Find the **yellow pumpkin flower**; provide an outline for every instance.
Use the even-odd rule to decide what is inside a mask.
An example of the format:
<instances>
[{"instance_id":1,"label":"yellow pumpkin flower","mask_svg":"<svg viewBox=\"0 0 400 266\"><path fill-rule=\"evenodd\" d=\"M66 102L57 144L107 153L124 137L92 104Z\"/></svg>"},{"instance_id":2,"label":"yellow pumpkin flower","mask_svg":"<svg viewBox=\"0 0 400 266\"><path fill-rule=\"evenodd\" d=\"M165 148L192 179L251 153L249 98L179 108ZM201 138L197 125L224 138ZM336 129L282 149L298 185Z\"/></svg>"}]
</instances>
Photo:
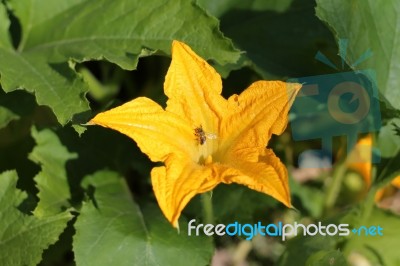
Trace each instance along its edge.
<instances>
[{"instance_id":1,"label":"yellow pumpkin flower","mask_svg":"<svg viewBox=\"0 0 400 266\"><path fill-rule=\"evenodd\" d=\"M367 189L369 189L371 185L371 176L372 166L371 162L372 158L372 135L368 134L357 142L352 151L349 155L346 162L348 168L357 172L362 176L366 185ZM375 200L376 202L380 201L385 194L390 194L390 188L389 186L378 190L375 195ZM397 176L392 180L390 185L398 189L400 188L400 176Z\"/></svg>"},{"instance_id":2,"label":"yellow pumpkin flower","mask_svg":"<svg viewBox=\"0 0 400 266\"><path fill-rule=\"evenodd\" d=\"M357 172L360 174L366 184L366 187L369 188L371 184L371 176L372 166L371 162L372 158L372 138L371 134L369 134L359 139L346 159L346 163L348 168Z\"/></svg>"},{"instance_id":3,"label":"yellow pumpkin flower","mask_svg":"<svg viewBox=\"0 0 400 266\"><path fill-rule=\"evenodd\" d=\"M151 175L153 189L161 210L174 227L178 227L178 219L183 209L194 196L211 190L220 183L238 183L260 192L270 195L287 206L291 206L287 170L271 149L265 148L272 134L282 134L287 124L287 113L301 85L274 81L257 81L239 95L234 95L226 100L221 96L222 86L221 77L208 63L193 52L190 47L179 41L174 41L172 45L172 61L165 79L164 91L168 98L166 110L149 98L140 97L111 110L98 114L89 123L103 126L119 131L136 141L140 149L154 162L163 162L164 166L152 168Z\"/></svg>"}]
</instances>

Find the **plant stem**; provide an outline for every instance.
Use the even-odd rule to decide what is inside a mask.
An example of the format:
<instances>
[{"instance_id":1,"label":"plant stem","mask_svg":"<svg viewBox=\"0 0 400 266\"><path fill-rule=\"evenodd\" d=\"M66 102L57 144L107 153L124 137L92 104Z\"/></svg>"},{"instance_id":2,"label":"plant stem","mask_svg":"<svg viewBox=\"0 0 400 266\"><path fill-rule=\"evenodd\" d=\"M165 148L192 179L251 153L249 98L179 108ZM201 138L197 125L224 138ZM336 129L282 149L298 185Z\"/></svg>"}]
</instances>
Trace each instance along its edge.
<instances>
[{"instance_id":1,"label":"plant stem","mask_svg":"<svg viewBox=\"0 0 400 266\"><path fill-rule=\"evenodd\" d=\"M360 211L359 218L358 218L353 226L358 229L361 226L367 226L372 212L373 212L375 205L375 196L380 187L377 186L371 186L370 190L368 192L364 201L361 206ZM357 237L351 236L349 240L347 242L343 251L347 257L354 248L359 240ZM371 184L376 178L376 167L373 167L371 173Z\"/></svg>"},{"instance_id":2,"label":"plant stem","mask_svg":"<svg viewBox=\"0 0 400 266\"><path fill-rule=\"evenodd\" d=\"M333 183L329 186L326 194L324 206L326 211L329 211L335 204L341 188L345 174L346 170L346 167L345 162L341 162L335 169L333 173L332 182Z\"/></svg>"},{"instance_id":3,"label":"plant stem","mask_svg":"<svg viewBox=\"0 0 400 266\"><path fill-rule=\"evenodd\" d=\"M212 191L210 192L203 193L201 196L201 199L203 210L204 223L214 224L214 218L212 202Z\"/></svg>"},{"instance_id":4,"label":"plant stem","mask_svg":"<svg viewBox=\"0 0 400 266\"><path fill-rule=\"evenodd\" d=\"M359 217L358 219L356 218L354 223L353 228L358 228L361 226L369 226L368 220L369 220L375 206L375 195L378 190L378 188L374 187L372 187L368 193L365 200L361 206ZM343 251L346 256L347 256L353 251L355 246L359 245L360 243L359 244L360 239L354 236L350 235L350 237L344 247Z\"/></svg>"}]
</instances>

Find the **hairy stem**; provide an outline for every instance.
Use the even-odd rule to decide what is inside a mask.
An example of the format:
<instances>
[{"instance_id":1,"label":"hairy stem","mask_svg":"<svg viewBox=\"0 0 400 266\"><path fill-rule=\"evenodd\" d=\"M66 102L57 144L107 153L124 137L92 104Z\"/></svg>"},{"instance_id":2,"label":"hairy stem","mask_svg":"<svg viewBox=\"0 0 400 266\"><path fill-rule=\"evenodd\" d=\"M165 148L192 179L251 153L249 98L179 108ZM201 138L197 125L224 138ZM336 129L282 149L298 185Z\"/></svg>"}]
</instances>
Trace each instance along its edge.
<instances>
[{"instance_id":1,"label":"hairy stem","mask_svg":"<svg viewBox=\"0 0 400 266\"><path fill-rule=\"evenodd\" d=\"M203 210L204 223L214 224L214 218L212 202L212 192L206 192L201 195L201 199Z\"/></svg>"}]
</instances>

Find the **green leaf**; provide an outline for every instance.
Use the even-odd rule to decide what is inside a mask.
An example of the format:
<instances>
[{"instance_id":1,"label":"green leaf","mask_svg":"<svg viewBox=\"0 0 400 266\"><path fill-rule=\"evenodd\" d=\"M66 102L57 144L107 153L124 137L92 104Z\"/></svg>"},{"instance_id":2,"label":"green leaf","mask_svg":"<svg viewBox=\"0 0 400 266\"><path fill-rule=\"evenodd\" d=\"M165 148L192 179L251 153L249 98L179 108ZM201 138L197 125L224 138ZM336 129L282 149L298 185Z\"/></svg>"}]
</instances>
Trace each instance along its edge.
<instances>
[{"instance_id":1,"label":"green leaf","mask_svg":"<svg viewBox=\"0 0 400 266\"><path fill-rule=\"evenodd\" d=\"M309 213L311 217L316 218L320 217L323 210L323 206L324 194L320 189L304 185L296 181L291 178L290 183L291 193L294 201L292 205L296 208L302 207ZM298 197L300 206L298 206L296 200Z\"/></svg>"},{"instance_id":2,"label":"green leaf","mask_svg":"<svg viewBox=\"0 0 400 266\"><path fill-rule=\"evenodd\" d=\"M333 250L329 251L320 251L312 255L307 261L305 265L308 266L343 266L347 265L346 259L345 258L341 252L337 250Z\"/></svg>"},{"instance_id":3,"label":"green leaf","mask_svg":"<svg viewBox=\"0 0 400 266\"><path fill-rule=\"evenodd\" d=\"M353 68L358 69L372 69L376 71L377 77L378 88L393 107L400 110L400 94L398 88L400 82L400 78L398 74L400 71L400 2L396 0L377 1L371 0L360 1L356 0L340 0L336 1L324 0L316 0L317 4L316 13L319 18L327 23L335 33L337 39L341 38L348 39L348 47L346 60L349 65L355 64L360 57L369 49L373 52L373 56Z\"/></svg>"},{"instance_id":4,"label":"green leaf","mask_svg":"<svg viewBox=\"0 0 400 266\"><path fill-rule=\"evenodd\" d=\"M75 225L76 231L73 246L77 265L188 265L207 265L210 261L213 249L211 239L203 236L188 236L183 230L179 233L169 224L158 208L148 205L140 209L133 199L125 181L114 172L102 171L88 177L84 180L83 185L95 187L92 201L85 202ZM181 228L186 228L186 224L181 223Z\"/></svg>"},{"instance_id":5,"label":"green leaf","mask_svg":"<svg viewBox=\"0 0 400 266\"><path fill-rule=\"evenodd\" d=\"M215 211L215 217L218 222L229 223L236 221L243 223L252 223L261 219L265 219L267 216L268 210L276 207L277 203L274 199L262 193L260 193L243 186L231 184L232 185L220 185L215 189L213 191L212 195L213 207ZM261 217L257 216L261 214Z\"/></svg>"},{"instance_id":6,"label":"green leaf","mask_svg":"<svg viewBox=\"0 0 400 266\"><path fill-rule=\"evenodd\" d=\"M390 120L387 125L383 126L380 131L378 137L378 144L377 144L380 151L382 157L392 157L396 155L400 150L400 136L396 134L396 126L400 126L400 119L396 118L395 118L391 120Z\"/></svg>"},{"instance_id":7,"label":"green leaf","mask_svg":"<svg viewBox=\"0 0 400 266\"><path fill-rule=\"evenodd\" d=\"M316 18L314 8L315 4L314 0L292 1L289 8L289 1L264 1L261 7L256 8L252 3L261 3L261 1L245 4L249 1L233 1L228 1L229 7L225 5L223 11L216 11L223 14L219 17L221 21L221 29L227 37L231 38L235 45L245 52L242 56L240 63L251 67L265 79L286 79L290 77L297 77L324 74L333 70L323 64L315 61L314 57L319 50L330 58L335 57L337 50L335 42L331 33L321 21ZM215 3L220 1L206 1ZM215 5L210 2L210 7Z\"/></svg>"},{"instance_id":8,"label":"green leaf","mask_svg":"<svg viewBox=\"0 0 400 266\"><path fill-rule=\"evenodd\" d=\"M240 223L252 223L269 218L269 211L277 206L277 201L266 195L250 189L244 186L233 184L228 185L224 184L219 184L210 194L214 212L213 213L215 223L221 223L228 224L236 221ZM199 219L199 221L205 222L202 203L202 195L198 195L192 199L184 210L184 214L188 217Z\"/></svg>"},{"instance_id":9,"label":"green leaf","mask_svg":"<svg viewBox=\"0 0 400 266\"><path fill-rule=\"evenodd\" d=\"M10 110L0 105L0 129L6 127L10 121L19 119L20 117L16 114ZM0 93L1 95L1 91Z\"/></svg>"},{"instance_id":10,"label":"green leaf","mask_svg":"<svg viewBox=\"0 0 400 266\"><path fill-rule=\"evenodd\" d=\"M62 208L70 207L68 201L71 196L65 167L66 161L77 158L77 154L68 152L68 150L63 146L55 133L48 129L38 131L33 126L32 131L32 135L37 144L29 155L29 159L36 163L41 165L42 171L37 174L35 178L39 191L38 196L40 201L34 212L35 215L40 217L51 214L59 213Z\"/></svg>"},{"instance_id":11,"label":"green leaf","mask_svg":"<svg viewBox=\"0 0 400 266\"><path fill-rule=\"evenodd\" d=\"M281 266L304 265L319 265L317 264L306 264L306 261L310 263L316 260L311 258L320 252L328 252L330 254L336 250L337 241L338 241L337 237L330 237L318 235L314 236L307 236L305 237L301 235L292 239L288 241L285 252L282 255L279 261L278 265ZM339 264L333 264L336 265L341 265Z\"/></svg>"},{"instance_id":12,"label":"green leaf","mask_svg":"<svg viewBox=\"0 0 400 266\"><path fill-rule=\"evenodd\" d=\"M5 7L1 1L0 3L0 47L12 48L10 37L8 31L10 24L9 20L7 16L7 11Z\"/></svg>"},{"instance_id":13,"label":"green leaf","mask_svg":"<svg viewBox=\"0 0 400 266\"><path fill-rule=\"evenodd\" d=\"M400 217L377 208L374 208L368 218L363 220L365 224L357 224L360 226L370 227L371 226L380 226L382 229L383 236L375 235L376 236L369 235L365 235L365 231L363 228L360 235L351 233L351 237L345 249L348 253L355 252L360 253L369 259L373 265L398 265L400 261L400 255L398 251L398 240L400 237L400 232L398 229L400 226ZM352 218L356 221L360 220L357 215ZM357 228L358 230L362 230L358 227Z\"/></svg>"},{"instance_id":14,"label":"green leaf","mask_svg":"<svg viewBox=\"0 0 400 266\"><path fill-rule=\"evenodd\" d=\"M73 217L69 212L65 212L50 216L44 217L29 216L20 212L17 208L26 197L26 193L19 190L16 187L18 177L15 171L10 171L0 174L0 250L0 264L13 266L28 265L37 265L41 260L42 252L50 245L56 242L59 236L66 226L68 221Z\"/></svg>"},{"instance_id":15,"label":"green leaf","mask_svg":"<svg viewBox=\"0 0 400 266\"><path fill-rule=\"evenodd\" d=\"M202 9L189 1L184 0L176 1L159 0L141 1L122 0L110 1L106 0L92 1L86 0L64 1L54 1L12 0L8 2L21 25L22 37L17 49L12 48L9 39L9 33L4 29L9 25L4 8L0 15L0 21L4 22L0 29L0 71L2 88L8 92L21 87L36 94L38 104L50 106L61 124L66 124L74 115L88 110L88 105L84 95L89 87L74 70L74 63L92 60L106 60L116 64L125 69L135 70L139 57L151 55L155 52L162 54L170 54L171 40L177 39L185 42L206 59L211 59L221 65L231 64L237 61L240 54L218 29L218 21L205 13Z\"/></svg>"},{"instance_id":16,"label":"green leaf","mask_svg":"<svg viewBox=\"0 0 400 266\"><path fill-rule=\"evenodd\" d=\"M197 3L202 7L212 14L217 17L221 17L223 14L232 9L250 10L257 11L264 11L269 10L279 12L283 12L289 7L293 0L267 0L269 1L261 0L250 0L246 1L234 0L223 0L219 1L205 0L199 0Z\"/></svg>"},{"instance_id":17,"label":"green leaf","mask_svg":"<svg viewBox=\"0 0 400 266\"><path fill-rule=\"evenodd\" d=\"M49 63L44 56L34 53L20 53L13 50L0 47L0 80L2 87L5 92L10 92L18 89L23 88L29 92L35 94L38 105L46 105L51 107L57 118L60 123L64 124L71 120L74 114L80 113L88 110L87 100L84 98L84 94L87 90L87 86L66 63Z\"/></svg>"},{"instance_id":18,"label":"green leaf","mask_svg":"<svg viewBox=\"0 0 400 266\"><path fill-rule=\"evenodd\" d=\"M381 188L387 185L394 179L398 176L400 175L400 166L398 163L400 160L400 153L398 153L394 156L389 158L382 158L380 162L377 166L377 177L374 181L374 186L377 186Z\"/></svg>"},{"instance_id":19,"label":"green leaf","mask_svg":"<svg viewBox=\"0 0 400 266\"><path fill-rule=\"evenodd\" d=\"M384 96L380 95L379 103L380 107L382 122L382 124L387 124L389 121L390 120L394 118L400 118L400 109L396 109L388 103Z\"/></svg>"},{"instance_id":20,"label":"green leaf","mask_svg":"<svg viewBox=\"0 0 400 266\"><path fill-rule=\"evenodd\" d=\"M218 21L204 12L198 7L188 1L165 1L152 0L144 3L138 0L132 1L124 0L110 1L106 0L94 1L84 0L66 1L45 1L50 5L45 5L42 1L18 0L10 2L14 7L18 17L30 17L22 20L23 36L18 50L48 54L52 61L64 61L68 56L78 61L84 61L103 58L120 66L125 69L135 69L139 55L148 55L156 50L160 50L164 53L169 54L172 39L177 39L184 41L206 58L212 59L222 65L237 62L240 53L234 49L230 41L226 39L218 29ZM101 13L101 19L92 20Z\"/></svg>"}]
</instances>

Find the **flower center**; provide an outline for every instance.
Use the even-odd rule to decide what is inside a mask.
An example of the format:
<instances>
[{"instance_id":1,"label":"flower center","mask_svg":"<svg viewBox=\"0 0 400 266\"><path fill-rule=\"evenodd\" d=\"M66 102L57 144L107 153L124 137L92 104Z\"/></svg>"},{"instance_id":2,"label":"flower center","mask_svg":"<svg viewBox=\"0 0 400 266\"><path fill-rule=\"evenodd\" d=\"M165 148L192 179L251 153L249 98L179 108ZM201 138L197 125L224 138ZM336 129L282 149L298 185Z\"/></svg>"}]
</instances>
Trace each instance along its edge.
<instances>
[{"instance_id":1,"label":"flower center","mask_svg":"<svg viewBox=\"0 0 400 266\"><path fill-rule=\"evenodd\" d=\"M194 129L194 134L196 138L197 144L198 153L197 162L200 164L208 164L212 162L212 155L217 149L218 142L217 141L218 136L216 134L204 131L201 125L200 126Z\"/></svg>"}]
</instances>

